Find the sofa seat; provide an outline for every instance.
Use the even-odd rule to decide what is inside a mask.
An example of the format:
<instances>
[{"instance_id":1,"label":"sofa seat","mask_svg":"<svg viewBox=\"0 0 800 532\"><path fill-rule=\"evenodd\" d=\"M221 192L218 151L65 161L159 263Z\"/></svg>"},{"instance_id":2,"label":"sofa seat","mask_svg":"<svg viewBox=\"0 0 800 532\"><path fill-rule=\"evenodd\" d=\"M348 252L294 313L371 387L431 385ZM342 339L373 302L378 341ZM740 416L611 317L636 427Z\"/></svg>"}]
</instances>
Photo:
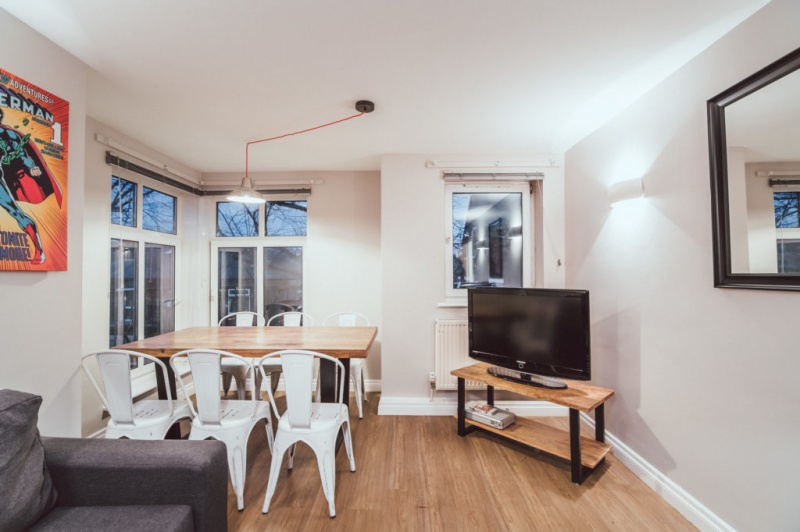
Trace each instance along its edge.
<instances>
[{"instance_id":1,"label":"sofa seat","mask_svg":"<svg viewBox=\"0 0 800 532\"><path fill-rule=\"evenodd\" d=\"M0 532L22 532L27 530L76 531L170 531L227 532L228 471L226 446L222 441L144 440L60 438L41 438L36 425L42 397L17 390L1 389L0 394Z\"/></svg>"},{"instance_id":2,"label":"sofa seat","mask_svg":"<svg viewBox=\"0 0 800 532\"><path fill-rule=\"evenodd\" d=\"M157 531L162 532L191 532L195 530L191 505L126 505L124 506L79 506L75 507L61 506L55 508L28 530L35 532L106 532L112 530L116 531L145 532Z\"/></svg>"}]
</instances>

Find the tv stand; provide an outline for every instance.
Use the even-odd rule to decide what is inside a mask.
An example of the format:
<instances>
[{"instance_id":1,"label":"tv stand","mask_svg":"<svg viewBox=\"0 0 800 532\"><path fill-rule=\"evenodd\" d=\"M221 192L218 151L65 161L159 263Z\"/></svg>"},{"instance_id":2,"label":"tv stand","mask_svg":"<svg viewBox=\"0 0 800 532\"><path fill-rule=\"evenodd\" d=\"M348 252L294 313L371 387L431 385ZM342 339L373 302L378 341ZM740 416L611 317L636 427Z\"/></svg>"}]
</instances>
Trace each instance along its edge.
<instances>
[{"instance_id":1,"label":"tv stand","mask_svg":"<svg viewBox=\"0 0 800 532\"><path fill-rule=\"evenodd\" d=\"M611 448L604 440L604 403L614 394L614 390L597 387L575 381L565 381L567 389L549 389L519 383L494 376L487 371L490 366L484 363L480 363L451 371L458 380L458 434L463 437L477 429L501 436L570 461L572 481L580 485L604 460ZM504 429L499 429L465 418L466 379L487 385L487 404L494 405L494 388L506 390L531 398L555 403L569 408L569 420L570 428L568 432L527 418L517 417L514 424ZM588 413L595 411L595 439L580 436L580 411Z\"/></svg>"},{"instance_id":2,"label":"tv stand","mask_svg":"<svg viewBox=\"0 0 800 532\"><path fill-rule=\"evenodd\" d=\"M519 383L551 389L566 389L567 385L563 380L510 369L498 366L490 366L487 371L494 376Z\"/></svg>"}]
</instances>

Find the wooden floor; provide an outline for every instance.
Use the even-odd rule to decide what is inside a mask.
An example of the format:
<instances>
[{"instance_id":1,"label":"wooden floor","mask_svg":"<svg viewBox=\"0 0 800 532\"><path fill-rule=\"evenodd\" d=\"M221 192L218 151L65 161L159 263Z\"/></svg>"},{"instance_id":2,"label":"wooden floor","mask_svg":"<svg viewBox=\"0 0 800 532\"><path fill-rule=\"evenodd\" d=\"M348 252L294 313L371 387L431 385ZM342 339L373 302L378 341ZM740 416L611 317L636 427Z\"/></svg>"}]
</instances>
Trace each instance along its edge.
<instances>
[{"instance_id":1,"label":"wooden floor","mask_svg":"<svg viewBox=\"0 0 800 532\"><path fill-rule=\"evenodd\" d=\"M230 531L266 530L435 531L511 531L588 530L673 531L696 530L691 524L611 455L583 485L573 485L568 462L475 431L462 439L456 433L456 419L448 417L377 416L378 394L370 394L362 420L357 419L355 405L351 402L353 443L357 470L351 473L344 449L338 453L336 465L336 518L329 518L316 461L310 448L299 444L291 473L283 466L269 513L261 514L270 462L263 425L257 425L249 439L244 511L238 512L234 494L229 488L228 519ZM567 430L566 418L554 418L547 421Z\"/></svg>"}]
</instances>

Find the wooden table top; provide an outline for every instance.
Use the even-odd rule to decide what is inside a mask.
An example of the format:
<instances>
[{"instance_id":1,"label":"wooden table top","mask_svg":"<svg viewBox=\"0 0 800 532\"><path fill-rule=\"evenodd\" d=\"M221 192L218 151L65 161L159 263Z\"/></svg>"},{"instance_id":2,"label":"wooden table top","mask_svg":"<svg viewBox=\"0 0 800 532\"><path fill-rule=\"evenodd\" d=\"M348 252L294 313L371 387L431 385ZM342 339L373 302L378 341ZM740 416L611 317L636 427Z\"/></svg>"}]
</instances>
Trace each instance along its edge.
<instances>
[{"instance_id":1,"label":"wooden table top","mask_svg":"<svg viewBox=\"0 0 800 532\"><path fill-rule=\"evenodd\" d=\"M488 373L489 364L483 363L477 363L470 366L451 371L452 375L517 393L529 397L550 402L589 413L614 395L614 390L595 386L575 380L562 379L567 385L568 389L549 389L518 383L497 377Z\"/></svg>"},{"instance_id":2,"label":"wooden table top","mask_svg":"<svg viewBox=\"0 0 800 532\"><path fill-rule=\"evenodd\" d=\"M318 327L312 326L290 327L234 327L202 326L180 330L117 346L117 348L146 353L163 359L185 349L202 348L222 350L232 352L241 356L260 357L268 353L286 349L298 349L315 351L339 358L366 358L377 334L377 327Z\"/></svg>"}]
</instances>

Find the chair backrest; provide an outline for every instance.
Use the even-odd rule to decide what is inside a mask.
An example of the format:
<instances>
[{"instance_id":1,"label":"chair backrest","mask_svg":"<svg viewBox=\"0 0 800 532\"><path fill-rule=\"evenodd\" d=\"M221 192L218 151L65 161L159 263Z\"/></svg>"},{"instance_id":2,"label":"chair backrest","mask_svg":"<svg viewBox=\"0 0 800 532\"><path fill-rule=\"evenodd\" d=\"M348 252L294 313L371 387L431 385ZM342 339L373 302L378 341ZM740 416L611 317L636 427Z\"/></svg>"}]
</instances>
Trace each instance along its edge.
<instances>
[{"instance_id":1,"label":"chair backrest","mask_svg":"<svg viewBox=\"0 0 800 532\"><path fill-rule=\"evenodd\" d=\"M167 375L165 363L150 355L130 351L114 349L92 353L83 357L81 367L98 394L104 406L116 424L134 426L132 385L131 384L130 361L132 357L149 360L155 363L156 367L160 368L165 379ZM86 364L91 357L95 359L99 369L105 392L100 388L91 371ZM166 390L170 414L173 409L171 393L167 385Z\"/></svg>"},{"instance_id":2,"label":"chair backrest","mask_svg":"<svg viewBox=\"0 0 800 532\"><path fill-rule=\"evenodd\" d=\"M276 326L281 324L284 326L314 326L314 319L308 314L297 311L292 311L290 312L286 312L274 315L267 322L267 326Z\"/></svg>"},{"instance_id":3,"label":"chair backrest","mask_svg":"<svg viewBox=\"0 0 800 532\"><path fill-rule=\"evenodd\" d=\"M221 393L220 372L221 358L226 357L235 358L248 367L253 368L252 362L248 359L235 354L219 350L205 349L189 349L175 354L170 357L170 363L178 377L178 383L196 420L202 425L218 426L222 424L221 411ZM186 390L176 362L180 358L187 358L194 385L194 391L197 408L193 405ZM254 389L255 379L251 379L251 400L253 407L252 415L255 415L257 395Z\"/></svg>"},{"instance_id":4,"label":"chair backrest","mask_svg":"<svg viewBox=\"0 0 800 532\"><path fill-rule=\"evenodd\" d=\"M339 312L326 317L323 322L323 326L369 326L371 321L363 314L356 312Z\"/></svg>"},{"instance_id":5,"label":"chair backrest","mask_svg":"<svg viewBox=\"0 0 800 532\"><path fill-rule=\"evenodd\" d=\"M322 353L300 350L283 350L266 355L257 362L258 368L262 374L262 378L266 380L266 372L264 368L264 362L270 359L279 357L281 363L284 380L286 399L286 415L291 428L310 428L312 410L311 406L314 388L314 363L316 359L326 359L335 363L337 367L338 382L338 404L343 402L344 379L345 375L344 366L338 359ZM272 392L268 385L267 390L276 417L280 417Z\"/></svg>"},{"instance_id":6,"label":"chair backrest","mask_svg":"<svg viewBox=\"0 0 800 532\"><path fill-rule=\"evenodd\" d=\"M265 318L255 312L243 311L229 314L223 317L218 323L219 326L235 326L239 327L246 326L263 326L265 323Z\"/></svg>"}]
</instances>

